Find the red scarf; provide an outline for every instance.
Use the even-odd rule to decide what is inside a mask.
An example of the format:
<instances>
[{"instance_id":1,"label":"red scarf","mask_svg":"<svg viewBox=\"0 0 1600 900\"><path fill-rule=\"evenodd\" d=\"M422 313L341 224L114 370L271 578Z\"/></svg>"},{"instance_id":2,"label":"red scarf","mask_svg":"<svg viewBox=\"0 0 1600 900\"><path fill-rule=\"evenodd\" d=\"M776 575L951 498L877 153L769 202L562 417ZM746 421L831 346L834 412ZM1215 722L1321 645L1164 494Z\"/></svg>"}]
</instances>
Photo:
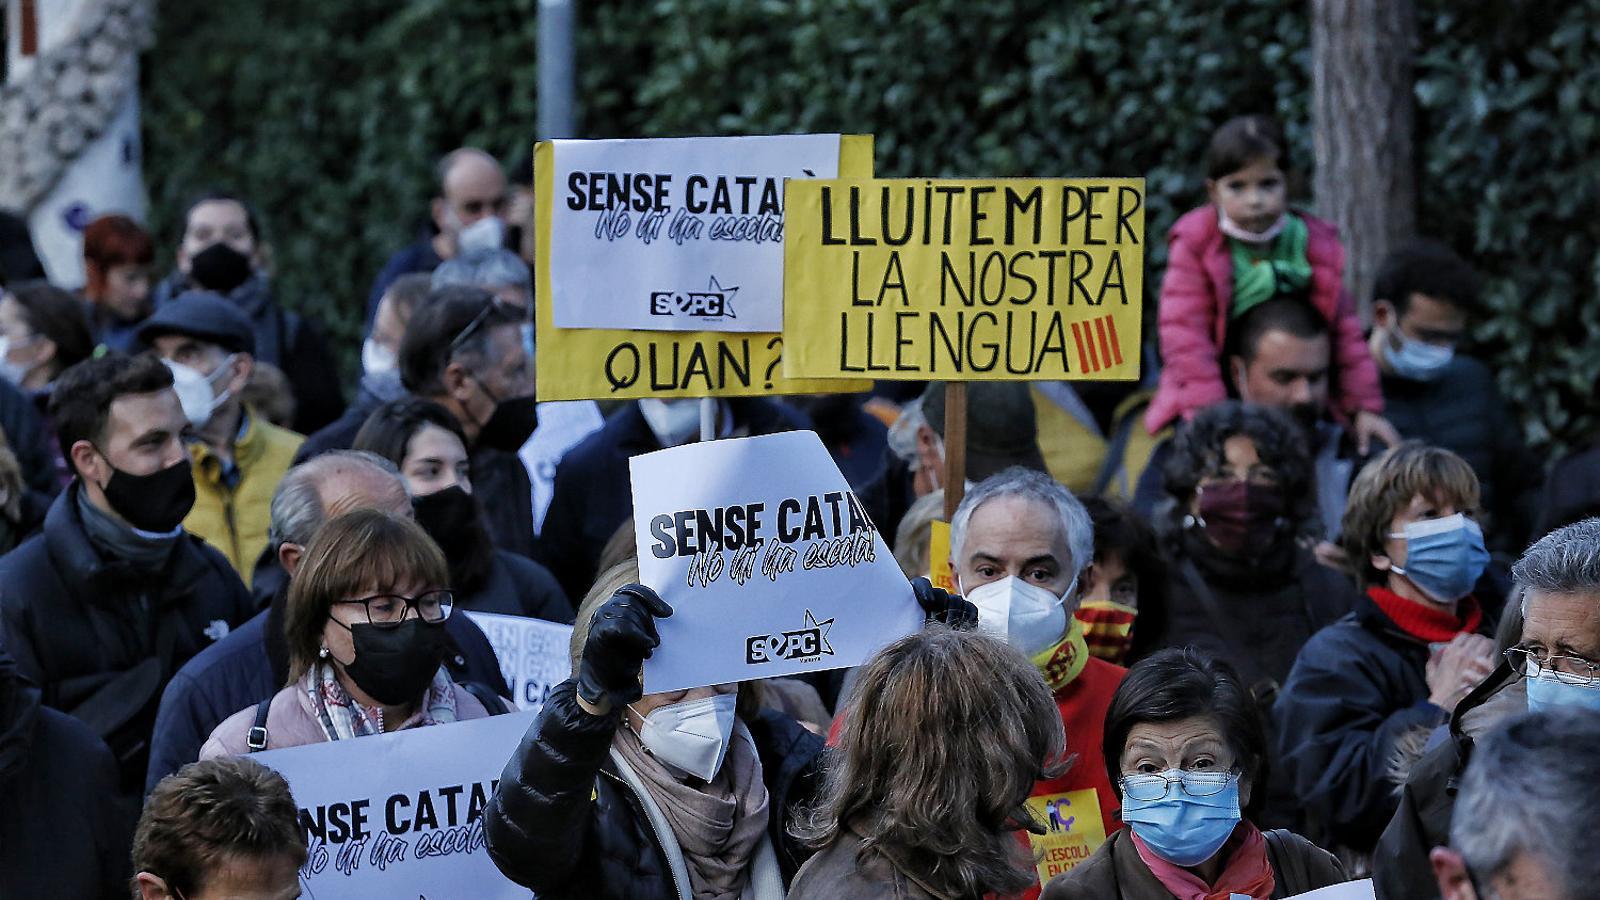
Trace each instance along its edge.
<instances>
[{"instance_id":1,"label":"red scarf","mask_svg":"<svg viewBox=\"0 0 1600 900\"><path fill-rule=\"evenodd\" d=\"M1428 643L1447 643L1460 633L1476 633L1482 621L1482 611L1474 596L1469 595L1458 602L1459 615L1445 611L1433 605L1407 599L1382 587L1374 586L1368 588L1368 596L1394 624L1409 636Z\"/></svg>"},{"instance_id":2,"label":"red scarf","mask_svg":"<svg viewBox=\"0 0 1600 900\"><path fill-rule=\"evenodd\" d=\"M1166 890L1179 900L1229 900L1231 895L1240 894L1259 900L1270 898L1275 888L1275 880L1268 856L1265 838L1258 828L1247 821L1242 821L1221 852L1226 854L1226 864L1215 884L1209 885L1190 871L1165 860L1149 850L1131 829L1129 834L1141 859Z\"/></svg>"}]
</instances>

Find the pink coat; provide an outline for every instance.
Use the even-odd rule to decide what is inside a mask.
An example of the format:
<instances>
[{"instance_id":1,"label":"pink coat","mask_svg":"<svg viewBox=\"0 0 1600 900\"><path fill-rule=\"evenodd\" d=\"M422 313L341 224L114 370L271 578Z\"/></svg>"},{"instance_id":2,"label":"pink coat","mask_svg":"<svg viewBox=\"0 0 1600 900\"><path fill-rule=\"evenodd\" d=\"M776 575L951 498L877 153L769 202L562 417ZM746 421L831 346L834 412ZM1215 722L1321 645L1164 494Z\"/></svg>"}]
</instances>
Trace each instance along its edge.
<instances>
[{"instance_id":1,"label":"pink coat","mask_svg":"<svg viewBox=\"0 0 1600 900\"><path fill-rule=\"evenodd\" d=\"M268 749L280 749L327 741L326 735L318 720L311 698L297 683L284 688L274 695L269 706L267 725ZM247 744L248 733L255 723L256 707L251 706L232 715L217 726L202 748L198 758L204 760L220 756L237 756L249 752ZM489 715L480 701L462 686L455 685L457 720L464 721Z\"/></svg>"},{"instance_id":2,"label":"pink coat","mask_svg":"<svg viewBox=\"0 0 1600 900\"><path fill-rule=\"evenodd\" d=\"M1158 328L1162 367L1157 391L1145 416L1146 429L1153 434L1180 416L1188 418L1201 408L1226 399L1222 353L1233 293L1233 264L1225 236L1221 232L1215 207L1208 204L1181 216L1169 233L1169 257L1159 299ZM1307 256L1312 268L1311 302L1326 316L1331 326L1334 378L1331 402L1335 416L1347 419L1362 411L1381 413L1383 405L1378 372L1370 354L1355 307L1342 283L1345 253L1334 225L1296 210L1308 226Z\"/></svg>"}]
</instances>

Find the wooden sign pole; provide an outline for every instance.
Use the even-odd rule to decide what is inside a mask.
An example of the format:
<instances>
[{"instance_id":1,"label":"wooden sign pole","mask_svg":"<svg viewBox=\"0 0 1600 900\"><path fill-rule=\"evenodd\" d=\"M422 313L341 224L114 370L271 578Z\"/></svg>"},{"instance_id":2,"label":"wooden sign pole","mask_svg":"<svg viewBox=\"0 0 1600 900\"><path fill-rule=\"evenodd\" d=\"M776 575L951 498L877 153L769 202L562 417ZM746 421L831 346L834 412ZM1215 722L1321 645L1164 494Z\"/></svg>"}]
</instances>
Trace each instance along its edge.
<instances>
[{"instance_id":1,"label":"wooden sign pole","mask_svg":"<svg viewBox=\"0 0 1600 900\"><path fill-rule=\"evenodd\" d=\"M956 509L963 498L966 479L967 419L967 383L958 381L946 382L944 399L945 405L945 424L943 437L945 470L944 475L944 518L946 522L952 521Z\"/></svg>"}]
</instances>

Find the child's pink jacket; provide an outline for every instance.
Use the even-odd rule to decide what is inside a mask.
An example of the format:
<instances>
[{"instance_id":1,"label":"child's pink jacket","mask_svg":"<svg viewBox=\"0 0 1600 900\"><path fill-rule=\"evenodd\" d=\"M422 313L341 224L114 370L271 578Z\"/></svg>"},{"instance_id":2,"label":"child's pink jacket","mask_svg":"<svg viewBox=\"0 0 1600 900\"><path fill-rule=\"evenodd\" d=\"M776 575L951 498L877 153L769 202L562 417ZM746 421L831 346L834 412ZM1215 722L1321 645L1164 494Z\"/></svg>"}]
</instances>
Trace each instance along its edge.
<instances>
[{"instance_id":1,"label":"child's pink jacket","mask_svg":"<svg viewBox=\"0 0 1600 900\"><path fill-rule=\"evenodd\" d=\"M1162 365L1157 391L1145 416L1145 426L1152 435L1180 416L1187 418L1202 408L1225 399L1223 347L1233 292L1233 265L1226 238L1219 228L1216 208L1208 204L1183 215L1169 231L1169 255L1158 306L1158 331ZM1331 323L1334 379L1330 400L1335 415L1349 420L1359 411L1382 412L1383 402L1377 369L1372 359L1353 303L1341 284L1345 255L1334 225L1296 210L1308 226L1307 256L1312 268L1311 301Z\"/></svg>"}]
</instances>

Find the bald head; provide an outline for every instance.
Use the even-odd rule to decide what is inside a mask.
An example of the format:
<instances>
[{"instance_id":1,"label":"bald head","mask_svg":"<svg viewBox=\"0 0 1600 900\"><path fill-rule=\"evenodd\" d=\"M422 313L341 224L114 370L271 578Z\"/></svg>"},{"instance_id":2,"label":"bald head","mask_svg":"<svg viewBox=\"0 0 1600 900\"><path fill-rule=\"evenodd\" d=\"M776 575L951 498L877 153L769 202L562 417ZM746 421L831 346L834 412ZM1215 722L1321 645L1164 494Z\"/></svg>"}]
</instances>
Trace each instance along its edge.
<instances>
[{"instance_id":1,"label":"bald head","mask_svg":"<svg viewBox=\"0 0 1600 900\"><path fill-rule=\"evenodd\" d=\"M272 499L270 538L286 571L292 576L301 554L323 523L336 516L358 509L375 509L409 518L413 515L409 497L400 473L389 460L367 451L334 451L313 458L290 470L281 481Z\"/></svg>"},{"instance_id":2,"label":"bald head","mask_svg":"<svg viewBox=\"0 0 1600 900\"><path fill-rule=\"evenodd\" d=\"M458 236L462 230L490 216L499 214L506 194L507 182L500 165L494 157L479 149L467 147L453 151L441 160L438 167L439 195L432 202L432 214L441 238L436 247L447 258L455 255Z\"/></svg>"}]
</instances>

